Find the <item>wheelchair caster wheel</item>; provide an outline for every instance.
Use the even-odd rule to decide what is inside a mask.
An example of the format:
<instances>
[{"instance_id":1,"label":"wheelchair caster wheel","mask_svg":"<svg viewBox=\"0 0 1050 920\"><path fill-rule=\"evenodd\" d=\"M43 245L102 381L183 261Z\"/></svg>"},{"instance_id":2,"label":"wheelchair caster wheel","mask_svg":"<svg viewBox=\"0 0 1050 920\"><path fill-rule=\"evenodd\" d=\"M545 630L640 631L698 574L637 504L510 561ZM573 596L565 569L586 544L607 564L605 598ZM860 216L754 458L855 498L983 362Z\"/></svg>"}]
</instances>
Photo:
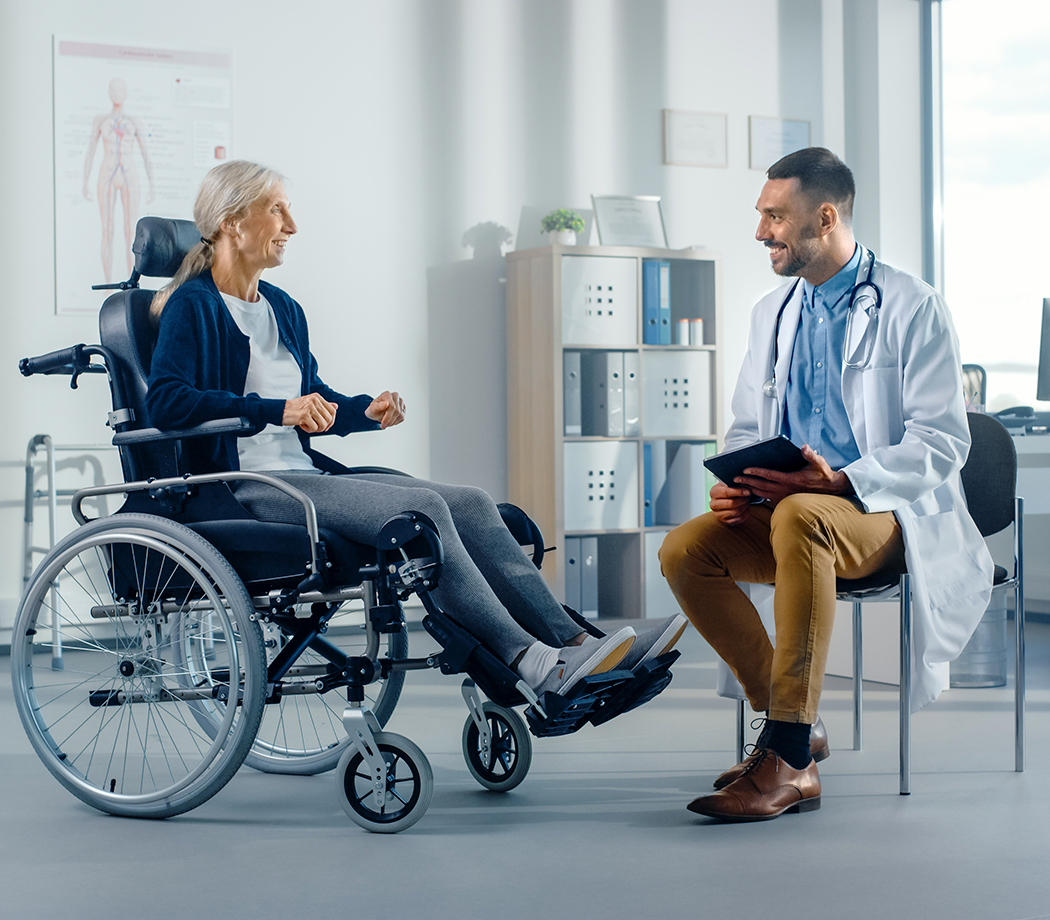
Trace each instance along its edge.
<instances>
[{"instance_id":1,"label":"wheelchair caster wheel","mask_svg":"<svg viewBox=\"0 0 1050 920\"><path fill-rule=\"evenodd\" d=\"M316 680L318 669L323 675L327 663L325 658L308 647L295 662L306 674L302 677L286 677L284 681L288 689L278 703L266 705L254 743L245 760L245 765L262 772L282 774L314 775L335 769L343 753L353 745L343 729L341 716L346 700L337 692L299 694L292 692L296 686ZM408 638L405 630L383 635L362 632L361 611L340 609L330 620L326 641L337 646L344 654L374 659L384 655L392 659L405 659L408 655ZM393 713L405 680L405 671L393 671L384 679L374 681L365 688L365 699L382 727ZM267 648L268 664L285 647L290 635L275 624L265 624L262 633L273 645Z\"/></svg>"},{"instance_id":2,"label":"wheelchair caster wheel","mask_svg":"<svg viewBox=\"0 0 1050 920\"><path fill-rule=\"evenodd\" d=\"M531 765L532 753L531 737L523 720L516 712L486 701L482 706L492 739L488 751L482 750L481 733L473 718L468 718L464 726L462 740L464 758L471 773L481 785L492 791L505 792L514 788L523 781Z\"/></svg>"},{"instance_id":3,"label":"wheelchair caster wheel","mask_svg":"<svg viewBox=\"0 0 1050 920\"><path fill-rule=\"evenodd\" d=\"M386 764L386 791L380 800L367 762L355 745L344 751L337 768L338 784L341 805L351 820L367 830L378 833L395 833L411 826L421 818L429 806L433 791L433 773L428 760L419 747L405 737L390 732L376 732L374 737L378 750Z\"/></svg>"}]
</instances>

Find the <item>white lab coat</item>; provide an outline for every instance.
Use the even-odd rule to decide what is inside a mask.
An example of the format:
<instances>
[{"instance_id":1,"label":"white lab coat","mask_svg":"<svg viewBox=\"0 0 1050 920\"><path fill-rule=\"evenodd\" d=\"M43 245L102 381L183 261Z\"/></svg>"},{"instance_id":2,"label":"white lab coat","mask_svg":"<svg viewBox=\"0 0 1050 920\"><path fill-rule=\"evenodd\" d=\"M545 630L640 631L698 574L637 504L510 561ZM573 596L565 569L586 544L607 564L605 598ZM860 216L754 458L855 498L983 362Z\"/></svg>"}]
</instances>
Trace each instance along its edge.
<instances>
[{"instance_id":1,"label":"white lab coat","mask_svg":"<svg viewBox=\"0 0 1050 920\"><path fill-rule=\"evenodd\" d=\"M951 318L941 295L920 280L877 262L873 279L884 294L877 324L873 300L861 291L846 348L850 363L862 363L872 335L875 339L871 358L862 369L842 368L842 395L861 458L844 468L866 511L895 513L902 529L913 594L913 711L933 702L947 683L947 664L961 653L987 607L992 585L993 564L983 539L967 511L959 474L969 448L958 345ZM733 397L734 422L727 433L725 447L730 449L780 434L792 350L801 312L802 300L800 284L781 316L776 374L778 392L776 400L763 394L773 358L772 342L777 314L789 289L786 284L760 300L753 310L747 351ZM871 253L864 250L856 280L866 279ZM731 682L722 679L719 692L733 697ZM762 592L751 591L757 602Z\"/></svg>"}]
</instances>

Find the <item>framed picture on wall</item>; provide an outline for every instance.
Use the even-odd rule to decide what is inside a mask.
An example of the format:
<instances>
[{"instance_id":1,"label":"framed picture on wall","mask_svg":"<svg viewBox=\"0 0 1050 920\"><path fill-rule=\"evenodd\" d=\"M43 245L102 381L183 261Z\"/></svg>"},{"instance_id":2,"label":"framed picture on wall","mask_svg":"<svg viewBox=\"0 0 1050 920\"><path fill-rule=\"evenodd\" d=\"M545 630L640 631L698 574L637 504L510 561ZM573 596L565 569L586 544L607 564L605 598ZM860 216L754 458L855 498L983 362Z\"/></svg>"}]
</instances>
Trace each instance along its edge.
<instances>
[{"instance_id":1,"label":"framed picture on wall","mask_svg":"<svg viewBox=\"0 0 1050 920\"><path fill-rule=\"evenodd\" d=\"M727 167L727 116L723 114L714 114L692 111L663 109L663 161L665 165L711 167Z\"/></svg>"},{"instance_id":2,"label":"framed picture on wall","mask_svg":"<svg viewBox=\"0 0 1050 920\"><path fill-rule=\"evenodd\" d=\"M786 155L800 149L810 146L810 121L750 116L749 125L750 168L764 170Z\"/></svg>"},{"instance_id":3,"label":"framed picture on wall","mask_svg":"<svg viewBox=\"0 0 1050 920\"><path fill-rule=\"evenodd\" d=\"M55 244L55 314L97 314L101 300L91 283L118 284L131 275L134 263L132 245L138 218L147 215L185 219L192 214L196 190L207 171L234 156L232 54L226 51L180 45L122 44L57 35L53 37L53 129Z\"/></svg>"},{"instance_id":4,"label":"framed picture on wall","mask_svg":"<svg viewBox=\"0 0 1050 920\"><path fill-rule=\"evenodd\" d=\"M591 195L600 245L614 245L667 248L667 243L659 196L637 196Z\"/></svg>"}]
</instances>

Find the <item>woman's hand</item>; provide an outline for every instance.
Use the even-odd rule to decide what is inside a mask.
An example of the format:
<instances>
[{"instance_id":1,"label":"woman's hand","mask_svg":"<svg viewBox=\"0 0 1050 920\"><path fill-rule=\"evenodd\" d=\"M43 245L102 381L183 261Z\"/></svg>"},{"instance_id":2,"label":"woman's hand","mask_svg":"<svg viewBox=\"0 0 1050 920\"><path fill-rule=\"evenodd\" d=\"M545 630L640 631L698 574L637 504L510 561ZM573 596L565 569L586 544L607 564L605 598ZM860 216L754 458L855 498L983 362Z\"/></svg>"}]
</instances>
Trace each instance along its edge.
<instances>
[{"instance_id":1,"label":"woman's hand","mask_svg":"<svg viewBox=\"0 0 1050 920\"><path fill-rule=\"evenodd\" d=\"M405 404L397 392L384 391L381 395L377 396L365 410L365 416L372 420L379 422L382 429L399 424L404 420Z\"/></svg>"},{"instance_id":2,"label":"woman's hand","mask_svg":"<svg viewBox=\"0 0 1050 920\"><path fill-rule=\"evenodd\" d=\"M297 427L309 434L320 433L328 430L334 424L337 408L336 404L328 402L316 393L311 393L304 396L286 401L282 419L282 426Z\"/></svg>"}]
</instances>

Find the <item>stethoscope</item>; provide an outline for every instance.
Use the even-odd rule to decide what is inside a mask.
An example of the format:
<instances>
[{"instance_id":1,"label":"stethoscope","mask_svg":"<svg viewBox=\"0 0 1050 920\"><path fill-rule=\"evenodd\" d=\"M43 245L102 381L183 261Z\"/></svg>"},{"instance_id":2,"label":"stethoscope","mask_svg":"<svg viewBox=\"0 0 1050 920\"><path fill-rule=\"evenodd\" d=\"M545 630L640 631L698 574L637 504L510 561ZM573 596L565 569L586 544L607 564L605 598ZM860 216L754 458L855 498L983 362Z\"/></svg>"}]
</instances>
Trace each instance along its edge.
<instances>
[{"instance_id":1,"label":"stethoscope","mask_svg":"<svg viewBox=\"0 0 1050 920\"><path fill-rule=\"evenodd\" d=\"M877 258L871 250L866 250L871 257L866 279L855 284L851 293L847 308L846 327L843 342L843 367L856 370L865 368L870 362L874 348L883 296L880 287L872 280ZM851 339L853 319L858 299L865 290L868 297L872 299L874 309L871 320L871 333L868 339L863 359L856 363L848 361L848 346ZM778 396L776 377L776 367L779 356L779 332L784 311L794 295L802 279L796 279L780 307L776 318L773 341L771 377L764 383L762 389L765 396L775 400Z\"/></svg>"}]
</instances>

